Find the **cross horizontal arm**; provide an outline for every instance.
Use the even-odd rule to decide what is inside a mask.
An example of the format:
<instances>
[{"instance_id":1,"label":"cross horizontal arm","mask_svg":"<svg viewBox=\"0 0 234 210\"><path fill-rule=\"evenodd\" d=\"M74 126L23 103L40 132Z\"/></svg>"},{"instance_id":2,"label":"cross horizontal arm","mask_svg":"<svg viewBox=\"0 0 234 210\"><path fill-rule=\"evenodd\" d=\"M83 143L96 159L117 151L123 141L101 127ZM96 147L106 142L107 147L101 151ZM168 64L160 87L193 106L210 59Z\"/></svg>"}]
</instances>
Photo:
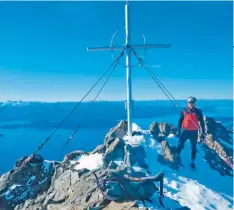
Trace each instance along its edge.
<instances>
[{"instance_id":1,"label":"cross horizontal arm","mask_svg":"<svg viewBox=\"0 0 234 210\"><path fill-rule=\"evenodd\" d=\"M87 51L105 51L122 50L127 48L130 49L140 49L144 48L142 49L149 48L170 48L171 46L171 44L147 44L145 45L137 45L121 46L113 46L97 47L89 47L88 46Z\"/></svg>"},{"instance_id":2,"label":"cross horizontal arm","mask_svg":"<svg viewBox=\"0 0 234 210\"><path fill-rule=\"evenodd\" d=\"M131 45L131 48L137 49L144 48L170 48L171 46L171 44L148 44L144 45Z\"/></svg>"},{"instance_id":3,"label":"cross horizontal arm","mask_svg":"<svg viewBox=\"0 0 234 210\"><path fill-rule=\"evenodd\" d=\"M107 51L118 50L122 50L126 47L124 46L111 46L113 47L108 46L106 47L87 47L87 51Z\"/></svg>"}]
</instances>

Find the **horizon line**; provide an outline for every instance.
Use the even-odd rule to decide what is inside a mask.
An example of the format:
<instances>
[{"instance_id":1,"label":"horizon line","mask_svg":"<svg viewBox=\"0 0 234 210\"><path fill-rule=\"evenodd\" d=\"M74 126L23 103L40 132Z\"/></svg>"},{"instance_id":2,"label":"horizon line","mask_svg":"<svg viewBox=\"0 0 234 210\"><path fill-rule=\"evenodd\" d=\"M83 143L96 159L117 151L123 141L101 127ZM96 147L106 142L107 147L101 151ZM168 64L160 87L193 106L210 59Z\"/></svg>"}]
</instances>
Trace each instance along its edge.
<instances>
[{"instance_id":1,"label":"horizon line","mask_svg":"<svg viewBox=\"0 0 234 210\"><path fill-rule=\"evenodd\" d=\"M74 100L65 101L67 100L61 101L53 101L31 100L3 100L5 101L0 101L0 103L14 102L27 103L72 103L79 102L79 100ZM225 100L229 100L233 101L233 99L226 98L214 99L207 99L201 98L203 99L198 99L198 103L200 101L214 101ZM157 99L153 100L147 99L149 100L132 100L137 102L141 102L146 101L144 102L151 101L170 101L167 99ZM124 102L127 100L97 100L94 102ZM88 101L84 101L81 103L93 102L93 100L86 100ZM185 101L188 99L178 99L175 101Z\"/></svg>"}]
</instances>

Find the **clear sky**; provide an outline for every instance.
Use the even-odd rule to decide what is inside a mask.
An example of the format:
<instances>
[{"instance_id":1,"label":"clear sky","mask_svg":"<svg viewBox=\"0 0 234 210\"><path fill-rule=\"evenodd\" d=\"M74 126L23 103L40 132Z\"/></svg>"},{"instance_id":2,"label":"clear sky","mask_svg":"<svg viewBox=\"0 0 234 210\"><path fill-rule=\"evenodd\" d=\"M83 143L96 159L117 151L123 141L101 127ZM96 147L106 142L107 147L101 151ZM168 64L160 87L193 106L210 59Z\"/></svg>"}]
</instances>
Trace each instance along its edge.
<instances>
[{"instance_id":1,"label":"clear sky","mask_svg":"<svg viewBox=\"0 0 234 210\"><path fill-rule=\"evenodd\" d=\"M112 34L117 30L121 29L115 40L115 44L124 43L124 2L0 2L0 100L53 101L75 101L80 99L111 63L112 59L109 52L87 52L85 47L90 46L109 45ZM233 31L232 2L130 2L131 12L132 39L133 43L142 43L141 32L145 35L147 43L172 43L171 49L159 49L147 50L145 61L177 99L184 99L191 95L204 99L232 99L233 57ZM137 100L145 100L166 99L150 77L142 68L136 67L132 69L133 81L133 98ZM125 67L119 66L114 73L99 99L104 100L125 100ZM93 99L94 93L88 99Z\"/></svg>"}]
</instances>

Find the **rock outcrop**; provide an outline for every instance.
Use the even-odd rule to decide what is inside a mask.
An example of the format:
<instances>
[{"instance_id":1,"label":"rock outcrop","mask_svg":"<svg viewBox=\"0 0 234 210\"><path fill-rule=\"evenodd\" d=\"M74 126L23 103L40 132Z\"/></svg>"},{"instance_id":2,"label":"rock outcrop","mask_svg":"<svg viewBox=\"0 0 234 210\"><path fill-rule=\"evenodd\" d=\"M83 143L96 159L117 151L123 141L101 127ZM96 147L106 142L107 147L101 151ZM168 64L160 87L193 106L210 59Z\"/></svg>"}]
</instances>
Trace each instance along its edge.
<instances>
[{"instance_id":1,"label":"rock outcrop","mask_svg":"<svg viewBox=\"0 0 234 210\"><path fill-rule=\"evenodd\" d=\"M208 134L212 134L213 138L216 139L220 139L224 142L229 143L227 144L231 144L233 143L232 138L229 134L231 133L223 126L221 122L218 122L213 119L214 118L206 117L207 116L204 117L206 133Z\"/></svg>"},{"instance_id":2,"label":"rock outcrop","mask_svg":"<svg viewBox=\"0 0 234 210\"><path fill-rule=\"evenodd\" d=\"M161 141L165 139L165 138L171 134L174 134L175 135L177 131L177 128L172 125L173 124L163 123L159 123L154 121L150 126L150 132L156 140Z\"/></svg>"},{"instance_id":3,"label":"rock outcrop","mask_svg":"<svg viewBox=\"0 0 234 210\"><path fill-rule=\"evenodd\" d=\"M150 126L150 132L153 138L161 144L162 151L162 155L159 155L158 159L161 163L166 164L175 169L178 169L179 166L177 164L175 160L175 147L171 146L166 140L166 138L170 135L176 135L178 129L171 124L163 123L152 122L152 123Z\"/></svg>"},{"instance_id":4,"label":"rock outcrop","mask_svg":"<svg viewBox=\"0 0 234 210\"><path fill-rule=\"evenodd\" d=\"M6 174L1 177L1 183L5 183L5 186L1 186L1 209L11 210L12 209L22 210L31 209L87 209L92 206L97 206L108 209L112 208L117 210L119 207L129 206L130 209L137 209L135 202L137 200L145 200L150 197L155 193L159 191L159 188L155 185L154 181L162 181L163 177L163 173L161 173L156 176L150 177L144 172L140 172L134 171L134 169L124 164L120 165L115 169L109 169L108 167L96 169L91 171L87 169L77 169L77 165L79 165L79 156L84 153L81 151L75 151L65 156L63 163L49 163L43 160L40 155L36 157L41 160L37 165L33 165L30 161L24 171L19 171L21 176ZM101 187L105 181L105 190ZM17 164L16 169L22 161L21 159ZM117 204L110 201L118 201ZM40 177L45 177L42 181ZM26 177L22 176L27 173Z\"/></svg>"},{"instance_id":5,"label":"rock outcrop","mask_svg":"<svg viewBox=\"0 0 234 210\"><path fill-rule=\"evenodd\" d=\"M206 131L206 137L204 142L200 142L200 139L197 141L203 144L203 148L205 152L205 156L204 159L206 159L212 169L219 171L220 175L224 175L233 176L233 157L232 138L229 131L219 122L217 122L212 118L204 116L205 127ZM169 124L153 122L150 126L150 132L154 139L161 143L162 149L162 155L159 155L159 161L164 164L171 166L173 168L178 169L178 165L176 163L175 156L176 148L170 145L166 140L167 136L171 134L175 135L177 130L173 125Z\"/></svg>"},{"instance_id":6,"label":"rock outcrop","mask_svg":"<svg viewBox=\"0 0 234 210\"><path fill-rule=\"evenodd\" d=\"M22 158L17 161L13 169L0 177L0 210L56 210L60 209L69 210L97 209L112 210L129 209L134 210L138 209L137 201L150 201L153 195L160 197L163 193L163 181L164 174L159 171L157 175L149 173L147 163L145 162L146 152L141 144L131 144L123 138L127 132L127 122L121 121L117 126L109 131L105 137L103 145L99 145L91 152L86 152L77 150L67 154L62 162L50 161L46 161L40 155L35 156L27 163L25 167L19 170L22 164L27 157ZM228 136L228 131L225 131L219 123L218 124L210 118L206 118L206 132L209 134L204 144L204 148L207 160L212 168L218 171L224 175L232 175L231 170L229 165L225 162L225 158L232 162L230 148L225 144L230 144L230 139ZM175 147L172 147L167 141L168 134L176 134L176 127L170 124L153 122L150 127L150 132L157 143L161 143L162 153L159 157L160 162L167 165L172 166L175 161ZM98 157L99 162L96 167L85 167L82 162L84 159L91 157ZM178 209L187 209L189 208L180 206ZM140 135L140 133L135 133L135 135Z\"/></svg>"},{"instance_id":7,"label":"rock outcrop","mask_svg":"<svg viewBox=\"0 0 234 210\"><path fill-rule=\"evenodd\" d=\"M9 210L14 210L39 209L37 210L58 209L87 209L91 207L101 209L124 209L128 207L128 209L137 209L136 200L146 200L156 193L163 193L163 189L155 185L155 182L161 183L162 188L163 172L155 176L150 176L143 170L149 168L145 162L145 153L144 148L138 145L131 145L126 143L123 138L126 134L127 130L127 122L121 121L117 126L109 131L104 140L104 145L97 146L95 150L89 153L77 150L67 154L62 162L52 162L46 161L39 155L30 160L23 169L19 170L23 162L27 157L18 160L13 170L1 176L0 181L0 209ZM102 156L102 166L95 169L90 169L80 166L82 158L93 156ZM133 166L141 167L143 171L136 171Z\"/></svg>"},{"instance_id":8,"label":"rock outcrop","mask_svg":"<svg viewBox=\"0 0 234 210\"><path fill-rule=\"evenodd\" d=\"M128 126L126 121L121 121L117 126L111 129L110 130L106 135L104 141L105 145L109 145L117 138L123 138L127 133L127 126Z\"/></svg>"},{"instance_id":9,"label":"rock outcrop","mask_svg":"<svg viewBox=\"0 0 234 210\"><path fill-rule=\"evenodd\" d=\"M35 156L26 166L19 171L15 170L22 164L26 157L22 158L16 162L15 168L8 173L1 176L0 181L0 209L12 209L19 204L24 202L28 199L33 199L37 197L37 195L42 193L48 190L52 181L52 177L57 163L53 162L44 161L41 156Z\"/></svg>"},{"instance_id":10,"label":"rock outcrop","mask_svg":"<svg viewBox=\"0 0 234 210\"><path fill-rule=\"evenodd\" d=\"M205 158L210 165L212 169L217 170L222 175L226 175L233 176L233 147L232 136L231 138L229 131L220 123L222 122L217 122L213 119L209 117L204 117L206 132L207 136L204 143L204 149L206 152Z\"/></svg>"}]
</instances>

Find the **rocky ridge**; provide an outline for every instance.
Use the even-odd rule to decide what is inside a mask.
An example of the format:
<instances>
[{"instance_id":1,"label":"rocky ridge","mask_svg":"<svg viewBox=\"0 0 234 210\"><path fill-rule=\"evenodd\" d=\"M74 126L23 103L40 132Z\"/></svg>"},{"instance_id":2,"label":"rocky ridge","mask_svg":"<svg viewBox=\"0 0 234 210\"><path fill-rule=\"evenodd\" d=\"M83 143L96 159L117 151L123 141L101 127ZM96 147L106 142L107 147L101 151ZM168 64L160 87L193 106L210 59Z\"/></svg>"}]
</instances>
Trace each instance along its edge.
<instances>
[{"instance_id":1,"label":"rocky ridge","mask_svg":"<svg viewBox=\"0 0 234 210\"><path fill-rule=\"evenodd\" d=\"M20 171L16 170L27 157L24 157L17 161L14 167L10 172L3 174L0 178L0 210L25 209L46 209L106 209L138 209L139 202L149 202L153 203L154 199L162 199L162 181L165 175L160 171L156 174L151 174L145 159L146 154L144 149L141 145L135 144L130 144L125 138L127 131L127 122L121 121L118 125L110 130L106 135L104 139L104 144L97 146L92 152L86 152L77 150L67 154L62 162L44 160L40 155L36 156ZM212 118L205 117L206 130L207 136L206 141L202 142L205 153L205 158L212 169L217 171L224 176L232 176L233 172L230 166L233 162L232 151L232 139L229 132L219 122L215 122ZM151 135L153 139L161 144L162 152L158 159L161 163L177 170L178 166L175 163L175 148L168 143L167 138L170 135L176 135L177 128L170 124L153 122L147 132ZM172 200L176 210L189 209ZM84 161L95 163L90 167L85 167ZM138 136L143 135L142 131L135 131L133 135ZM154 209L163 208L160 206Z\"/></svg>"}]
</instances>

